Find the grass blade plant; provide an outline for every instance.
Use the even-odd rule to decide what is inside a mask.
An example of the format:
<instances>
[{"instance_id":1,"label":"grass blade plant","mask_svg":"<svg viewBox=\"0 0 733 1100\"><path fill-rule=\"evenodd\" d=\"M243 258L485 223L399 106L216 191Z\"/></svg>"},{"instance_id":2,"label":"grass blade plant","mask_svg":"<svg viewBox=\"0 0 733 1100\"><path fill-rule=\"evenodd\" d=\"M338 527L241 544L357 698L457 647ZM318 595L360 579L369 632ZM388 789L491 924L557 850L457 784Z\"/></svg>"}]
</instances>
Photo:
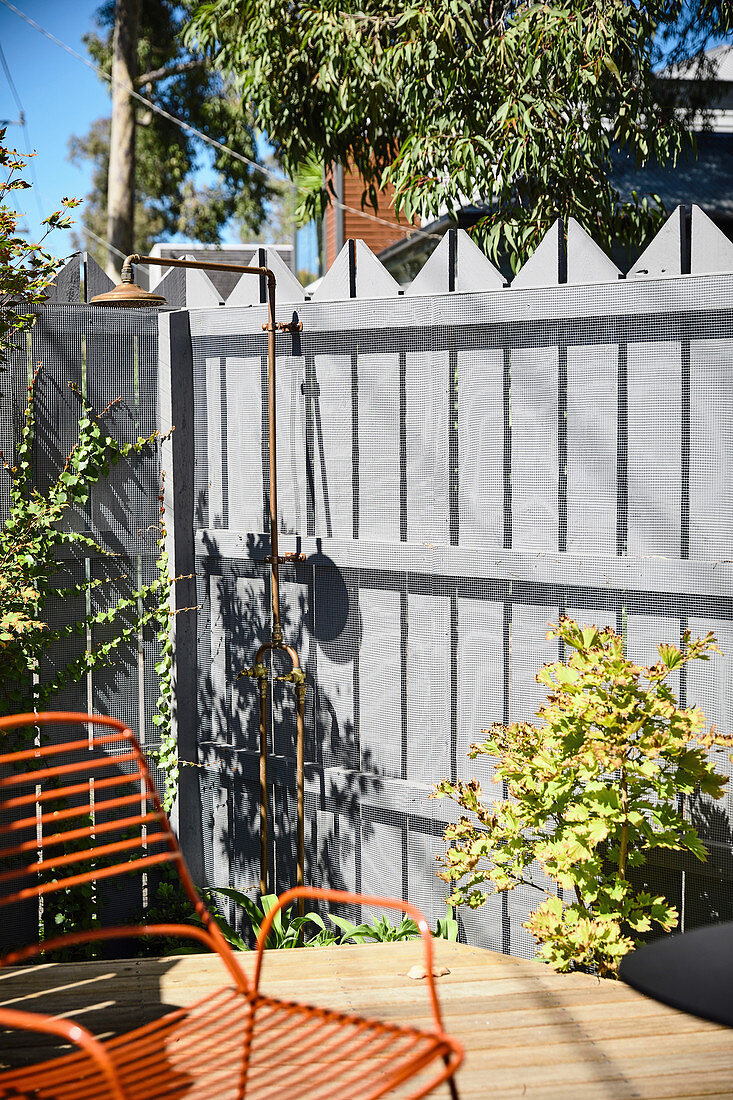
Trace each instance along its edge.
<instances>
[{"instance_id":1,"label":"grass blade plant","mask_svg":"<svg viewBox=\"0 0 733 1100\"><path fill-rule=\"evenodd\" d=\"M420 934L416 924L407 916L398 924L393 926L383 915L370 922L357 924L330 912L326 918L334 928L329 928L318 913L310 912L301 917L293 916L293 905L276 914L267 944L267 948L288 949L304 946L327 946L350 943L357 944L395 942L419 938ZM277 894L263 895L258 903L248 895L234 888L217 887L207 893L207 903L220 928L230 944L241 951L254 945L264 919L277 902ZM244 935L237 932L221 914L216 904L216 895L223 895L234 901L243 911ZM446 917L438 919L433 936L454 942L458 941L458 924L449 905Z\"/></svg>"}]
</instances>

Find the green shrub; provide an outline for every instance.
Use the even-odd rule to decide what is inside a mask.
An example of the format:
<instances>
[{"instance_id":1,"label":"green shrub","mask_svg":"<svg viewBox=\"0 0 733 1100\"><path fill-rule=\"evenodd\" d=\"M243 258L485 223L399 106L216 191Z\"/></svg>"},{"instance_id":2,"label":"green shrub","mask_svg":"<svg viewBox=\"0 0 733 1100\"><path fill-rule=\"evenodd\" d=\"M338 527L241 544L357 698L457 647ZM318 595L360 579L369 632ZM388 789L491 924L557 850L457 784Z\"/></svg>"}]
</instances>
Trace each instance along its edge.
<instances>
[{"instance_id":1,"label":"green shrub","mask_svg":"<svg viewBox=\"0 0 733 1100\"><path fill-rule=\"evenodd\" d=\"M304 946L327 946L346 943L393 942L418 938L421 933L410 917L404 917L399 924L393 925L383 916L368 923L356 924L334 914L328 914L327 919L340 933L328 928L319 913L310 912L301 917L293 915L293 904L276 914L267 944L268 948L286 949ZM265 917L277 903L277 894L263 895L258 904L246 894L233 888L218 887L208 893L207 900L211 912L229 943L240 950L247 950L256 940ZM216 893L228 897L244 910L246 930L243 936L237 933L222 916L216 905ZM433 936L455 942L458 938L458 925L449 906L447 916L438 920Z\"/></svg>"},{"instance_id":2,"label":"green shrub","mask_svg":"<svg viewBox=\"0 0 733 1100\"><path fill-rule=\"evenodd\" d=\"M247 950L256 940L263 922L277 902L277 894L262 895L259 905L243 892L232 888L218 887L208 892L207 901L214 917L228 942L238 950ZM294 905L279 911L274 919L267 943L267 948L290 949L305 946L321 946L333 944L337 939L336 934L327 929L319 914L311 913L300 916L293 916ZM217 909L215 894L220 894L230 898L243 910L247 931L243 937L232 928ZM306 933L310 926L317 929L315 935Z\"/></svg>"},{"instance_id":3,"label":"green shrub","mask_svg":"<svg viewBox=\"0 0 733 1100\"><path fill-rule=\"evenodd\" d=\"M623 640L610 628L582 627L566 617L547 636L560 639L570 657L543 667L536 679L548 689L547 702L537 711L543 725L520 723L493 726L484 742L471 747L469 758L487 755L496 759L496 780L505 783L508 797L485 806L478 781L438 783L433 797L449 797L470 814L446 829L442 876L452 887L451 903L480 907L489 894L527 884L547 894L524 925L539 943L538 954L557 969L593 968L603 975L614 975L621 958L653 930L671 931L678 924L678 913L666 898L633 887L633 874L656 848L680 850L705 861L707 853L694 826L680 813L680 799L697 792L719 799L727 781L708 760L707 751L713 743L731 743L712 729L704 735L705 717L697 707L680 708L668 680L692 660L707 660L718 649L712 634L694 640L687 631L681 647L660 643L656 664L640 668L624 654ZM532 865L538 863L557 889L537 887L531 875Z\"/></svg>"}]
</instances>

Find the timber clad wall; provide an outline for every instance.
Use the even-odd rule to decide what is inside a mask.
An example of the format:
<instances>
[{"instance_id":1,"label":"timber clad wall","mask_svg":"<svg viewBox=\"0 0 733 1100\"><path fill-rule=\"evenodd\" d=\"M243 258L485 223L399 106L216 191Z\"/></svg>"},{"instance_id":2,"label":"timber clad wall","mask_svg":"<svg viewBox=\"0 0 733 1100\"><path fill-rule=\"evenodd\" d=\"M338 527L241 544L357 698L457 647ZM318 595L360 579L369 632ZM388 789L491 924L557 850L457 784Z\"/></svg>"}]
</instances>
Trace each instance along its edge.
<instances>
[{"instance_id":1,"label":"timber clad wall","mask_svg":"<svg viewBox=\"0 0 733 1100\"><path fill-rule=\"evenodd\" d=\"M362 208L363 181L356 172L344 169L343 174L343 194L340 200L350 209L346 210L330 205L325 216L326 265L329 269L337 257L337 240L343 242L350 238L361 239L375 253L404 238L412 225L404 216L396 217L393 205L394 188L390 185L380 192L380 204L376 213L382 221L377 221L368 216L375 213L371 207L367 206L364 214L359 213Z\"/></svg>"},{"instance_id":2,"label":"timber clad wall","mask_svg":"<svg viewBox=\"0 0 733 1100\"><path fill-rule=\"evenodd\" d=\"M447 236L404 295L362 242L347 242L310 302L296 282L278 271L278 319L300 319L303 332L278 335L278 431L281 546L305 553L305 564L283 568L284 631L307 672L306 881L410 897L434 920L443 913L444 887L434 875L450 804L428 799L432 782L443 776L479 776L487 797L500 795L485 762L468 762L467 748L490 723L532 718L542 697L535 671L559 654L544 634L562 613L622 630L637 661L652 661L657 642L714 629L726 656L694 668L677 685L683 701L699 703L720 730L733 731L733 566L733 247L695 208L691 240L683 240L684 220L677 211L625 279L575 222L568 225L566 259L560 267L560 226L554 228L509 287L464 233ZM170 280L168 292L189 309L160 313L161 420L175 422L178 451L163 456L178 572L195 556L197 595L180 637L179 751L188 762L177 820L187 850L207 883L253 891L258 880L257 703L253 681L236 678L269 633L265 311L256 280L245 276L222 310L202 273L182 285ZM680 864L673 855L649 870L647 880L684 910L686 926L733 917L733 792L717 805L694 797L685 804L711 850L707 865ZM277 683L272 691L272 861L278 890L295 879L295 700ZM469 941L528 956L534 947L521 925L540 895L525 887L459 918ZM197 702L189 696L198 669Z\"/></svg>"}]
</instances>

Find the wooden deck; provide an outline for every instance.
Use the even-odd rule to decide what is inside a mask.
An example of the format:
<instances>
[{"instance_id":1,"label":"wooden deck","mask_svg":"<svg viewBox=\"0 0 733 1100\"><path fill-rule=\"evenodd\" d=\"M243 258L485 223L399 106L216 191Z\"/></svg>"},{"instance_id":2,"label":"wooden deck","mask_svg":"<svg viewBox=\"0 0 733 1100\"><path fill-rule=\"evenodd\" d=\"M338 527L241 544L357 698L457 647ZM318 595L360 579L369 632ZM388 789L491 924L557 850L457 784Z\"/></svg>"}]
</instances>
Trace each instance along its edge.
<instances>
[{"instance_id":1,"label":"wooden deck","mask_svg":"<svg viewBox=\"0 0 733 1100\"><path fill-rule=\"evenodd\" d=\"M557 976L545 966L462 945L437 942L437 962L451 971L437 980L447 1029L466 1045L466 1061L457 1078L461 1098L556 1100L685 1100L716 1097L733 1098L733 1031L680 1013L647 999L620 983L602 982L584 975ZM221 984L221 965L210 955L157 959L46 965L23 970L0 971L0 1005L31 1011L51 1011L75 1016L90 1027L94 1007L102 1033L137 1025L171 1007L193 1002ZM427 1025L429 1021L425 983L406 977L410 968L422 961L420 943L325 948L267 953L263 973L263 989L288 999L295 998L359 1014ZM14 1035L13 1062L31 1057L32 1047L20 1048ZM251 956L243 955L244 967L251 967ZM433 1095L447 1097L447 1088Z\"/></svg>"}]
</instances>

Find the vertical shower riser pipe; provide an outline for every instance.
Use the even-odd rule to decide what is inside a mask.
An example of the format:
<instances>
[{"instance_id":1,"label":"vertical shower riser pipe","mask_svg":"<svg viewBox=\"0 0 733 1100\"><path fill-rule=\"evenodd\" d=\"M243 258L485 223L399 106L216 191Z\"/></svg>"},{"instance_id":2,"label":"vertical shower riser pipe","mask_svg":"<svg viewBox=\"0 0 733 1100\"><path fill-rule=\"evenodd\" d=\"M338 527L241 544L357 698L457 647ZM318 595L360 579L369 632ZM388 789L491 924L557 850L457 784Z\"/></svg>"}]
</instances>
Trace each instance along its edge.
<instances>
[{"instance_id":1,"label":"vertical shower riser pipe","mask_svg":"<svg viewBox=\"0 0 733 1100\"><path fill-rule=\"evenodd\" d=\"M244 672L258 678L260 693L260 781L261 803L261 893L272 892L266 889L268 879L267 818L268 791L267 780L267 710L264 700L267 689L267 672L264 662L266 654L278 651L288 654L291 662L290 672L276 677L279 682L294 683L297 698L296 769L297 801L297 883L301 885L304 877L304 708L306 688L305 674L301 668L297 652L292 646L272 641L261 644L257 652L253 669ZM298 915L304 915L304 899L298 898Z\"/></svg>"},{"instance_id":2,"label":"vertical shower riser pipe","mask_svg":"<svg viewBox=\"0 0 733 1100\"><path fill-rule=\"evenodd\" d=\"M259 784L260 806L260 890L262 896L268 892L268 796L267 763L268 734L267 705L269 681L267 675L258 678L259 706Z\"/></svg>"},{"instance_id":3,"label":"vertical shower riser pipe","mask_svg":"<svg viewBox=\"0 0 733 1100\"><path fill-rule=\"evenodd\" d=\"M276 278L271 269L265 267L157 257L132 254L123 261L122 283L132 283L132 265L220 270L257 275L266 279L268 316L267 330L268 394L269 512L271 553L266 560L270 563L272 628L270 641L260 646L252 669L246 669L240 674L258 679L260 707L260 828L261 865L260 886L262 894L269 892L268 859L267 722L268 673L261 662L266 652L283 651L291 657L291 672L276 679L295 684L297 700L297 885L302 885L304 878L304 720L305 680L296 650L283 644L280 611L279 565L283 560L297 560L295 555L287 555L285 559L279 556L278 529L276 408L276 333L279 327L287 332L292 326L276 324ZM298 911L302 915L305 900L298 898Z\"/></svg>"}]
</instances>

